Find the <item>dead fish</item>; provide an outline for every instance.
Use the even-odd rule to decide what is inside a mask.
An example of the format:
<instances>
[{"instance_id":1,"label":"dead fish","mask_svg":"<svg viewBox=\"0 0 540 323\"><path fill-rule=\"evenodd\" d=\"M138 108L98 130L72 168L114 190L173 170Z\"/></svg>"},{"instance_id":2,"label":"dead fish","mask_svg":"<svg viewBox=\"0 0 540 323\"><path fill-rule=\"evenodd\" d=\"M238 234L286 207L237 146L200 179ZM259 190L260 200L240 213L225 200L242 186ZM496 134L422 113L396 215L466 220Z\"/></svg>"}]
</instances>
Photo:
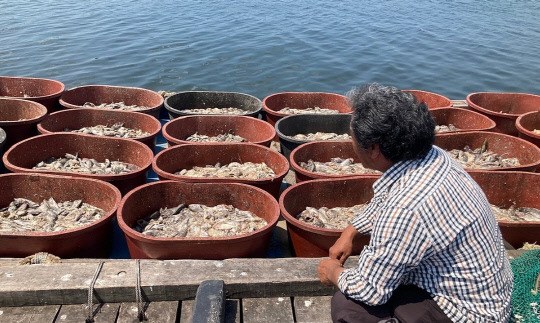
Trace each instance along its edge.
<instances>
[{"instance_id":1,"label":"dead fish","mask_svg":"<svg viewBox=\"0 0 540 323\"><path fill-rule=\"evenodd\" d=\"M78 133L88 134L100 136L114 137L123 138L139 138L151 135L150 133L139 129L128 128L123 126L123 123L116 123L111 126L103 125L99 125L88 127L83 127L76 130L72 130L68 128L64 129L64 131L68 131Z\"/></svg>"},{"instance_id":2,"label":"dead fish","mask_svg":"<svg viewBox=\"0 0 540 323\"><path fill-rule=\"evenodd\" d=\"M227 132L229 133L224 134L220 134L216 136L213 136L201 135L196 132L195 134L191 135L185 139L186 141L199 142L246 142L248 141L244 138L240 136L236 135L231 131Z\"/></svg>"},{"instance_id":3,"label":"dead fish","mask_svg":"<svg viewBox=\"0 0 540 323\"><path fill-rule=\"evenodd\" d=\"M275 172L265 163L255 163L249 162L243 163L234 162L222 166L219 162L215 165L208 165L204 167L195 166L191 169L183 169L175 173L175 175L179 175L193 177L210 177L227 178L258 179L270 178L275 176Z\"/></svg>"},{"instance_id":4,"label":"dead fish","mask_svg":"<svg viewBox=\"0 0 540 323\"><path fill-rule=\"evenodd\" d=\"M305 109L299 109L288 107L286 107L277 111L278 113L289 114L337 114L340 112L338 111L333 109L323 108L317 106L313 107L313 108L309 107Z\"/></svg>"},{"instance_id":5,"label":"dead fish","mask_svg":"<svg viewBox=\"0 0 540 323\"><path fill-rule=\"evenodd\" d=\"M52 198L43 201L39 204L30 200L21 198L16 198L6 207L1 209L0 214L0 232L56 232L75 228L90 224L98 220L106 213L101 209L81 201L82 200L57 202Z\"/></svg>"},{"instance_id":6,"label":"dead fish","mask_svg":"<svg viewBox=\"0 0 540 323\"><path fill-rule=\"evenodd\" d=\"M149 109L149 107L147 106L130 105L126 105L123 101L120 102L103 103L98 105L97 105L91 102L87 102L83 104L84 109L85 108L92 108L107 109L114 110L131 111L135 111Z\"/></svg>"},{"instance_id":7,"label":"dead fish","mask_svg":"<svg viewBox=\"0 0 540 323\"><path fill-rule=\"evenodd\" d=\"M459 163L463 168L480 169L484 169L500 167L513 167L521 165L519 161L516 157L510 158L506 158L491 151L487 150L487 141L485 141L481 148L479 148L472 150L469 146L465 146L463 150L455 149L448 151L451 157Z\"/></svg>"},{"instance_id":8,"label":"dead fish","mask_svg":"<svg viewBox=\"0 0 540 323\"><path fill-rule=\"evenodd\" d=\"M354 163L353 158L341 159L343 158L333 158L328 162L317 162L310 159L306 162L300 162L300 167L301 167L308 171L317 173L333 175L363 174L380 174L379 171L366 168L360 163Z\"/></svg>"},{"instance_id":9,"label":"dead fish","mask_svg":"<svg viewBox=\"0 0 540 323\"><path fill-rule=\"evenodd\" d=\"M525 222L530 221L534 222L536 221L540 221L540 210L535 208L527 207L522 207L516 208L514 204L507 209L504 209L494 205L491 205L491 209L497 220L516 221L518 222L523 221Z\"/></svg>"},{"instance_id":10,"label":"dead fish","mask_svg":"<svg viewBox=\"0 0 540 323\"><path fill-rule=\"evenodd\" d=\"M157 218L154 212L147 217L138 220L134 229L145 235L160 237L225 237L243 234L255 231L267 225L267 221L251 212L238 209L230 205L221 204L211 207L199 204L193 204L187 205L182 204L173 208L163 208L159 210L159 215Z\"/></svg>"},{"instance_id":11,"label":"dead fish","mask_svg":"<svg viewBox=\"0 0 540 323\"><path fill-rule=\"evenodd\" d=\"M363 212L363 210L367 207L367 203L365 204L360 204L349 207L338 207L332 208L322 207L318 209L311 207L306 207L306 209L296 216L297 219L307 224L317 227L329 229L338 229L343 230L350 224L355 216Z\"/></svg>"},{"instance_id":12,"label":"dead fish","mask_svg":"<svg viewBox=\"0 0 540 323\"><path fill-rule=\"evenodd\" d=\"M231 107L227 107L225 108L201 108L187 109L181 110L182 112L192 114L217 114L224 115L222 114L229 115L241 115L252 112L248 111L237 108Z\"/></svg>"},{"instance_id":13,"label":"dead fish","mask_svg":"<svg viewBox=\"0 0 540 323\"><path fill-rule=\"evenodd\" d=\"M41 170L52 170L66 172L86 173L95 174L123 174L131 172L138 169L139 167L132 164L119 161L111 161L107 158L104 163L99 162L94 159L84 158L80 158L76 155L66 153L65 158L58 158L52 157L35 165L32 169Z\"/></svg>"},{"instance_id":14,"label":"dead fish","mask_svg":"<svg viewBox=\"0 0 540 323\"><path fill-rule=\"evenodd\" d=\"M438 133L452 132L462 130L453 125L454 124L449 124L447 125L437 125L435 128L435 132Z\"/></svg>"},{"instance_id":15,"label":"dead fish","mask_svg":"<svg viewBox=\"0 0 540 323\"><path fill-rule=\"evenodd\" d=\"M302 134L297 134L293 136L289 137L296 140L311 141L335 140L352 140L352 137L348 134L325 133L323 133L325 132L318 132L314 133Z\"/></svg>"}]
</instances>

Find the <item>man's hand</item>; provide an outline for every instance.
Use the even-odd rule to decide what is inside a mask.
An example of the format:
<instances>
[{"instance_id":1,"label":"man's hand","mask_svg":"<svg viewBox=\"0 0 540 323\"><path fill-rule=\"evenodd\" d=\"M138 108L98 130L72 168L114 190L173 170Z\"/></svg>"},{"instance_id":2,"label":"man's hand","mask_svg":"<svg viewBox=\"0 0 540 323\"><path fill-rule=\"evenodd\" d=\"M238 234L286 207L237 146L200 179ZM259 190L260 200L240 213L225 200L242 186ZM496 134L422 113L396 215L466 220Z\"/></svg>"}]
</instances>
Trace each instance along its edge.
<instances>
[{"instance_id":1,"label":"man's hand","mask_svg":"<svg viewBox=\"0 0 540 323\"><path fill-rule=\"evenodd\" d=\"M330 287L335 285L336 287L339 276L344 269L341 265L338 260L334 259L322 259L318 267L318 272L320 281L325 285Z\"/></svg>"},{"instance_id":2,"label":"man's hand","mask_svg":"<svg viewBox=\"0 0 540 323\"><path fill-rule=\"evenodd\" d=\"M343 265L347 259L352 253L353 247L353 241L356 235L361 234L350 224L343 232L340 237L336 242L329 250L329 256L331 259L335 259L339 261L340 265Z\"/></svg>"}]
</instances>

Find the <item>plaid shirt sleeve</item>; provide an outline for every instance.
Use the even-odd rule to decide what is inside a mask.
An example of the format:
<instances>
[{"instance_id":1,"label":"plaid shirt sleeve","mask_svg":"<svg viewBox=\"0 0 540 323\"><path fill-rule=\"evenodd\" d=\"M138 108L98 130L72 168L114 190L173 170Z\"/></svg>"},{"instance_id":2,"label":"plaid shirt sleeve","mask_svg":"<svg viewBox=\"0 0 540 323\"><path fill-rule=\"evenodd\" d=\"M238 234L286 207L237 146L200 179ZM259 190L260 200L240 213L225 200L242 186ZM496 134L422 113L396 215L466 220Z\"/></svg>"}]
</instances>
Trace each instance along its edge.
<instances>
[{"instance_id":1,"label":"plaid shirt sleeve","mask_svg":"<svg viewBox=\"0 0 540 323\"><path fill-rule=\"evenodd\" d=\"M394 291L401 282L403 275L410 269L418 265L430 248L430 240L422 222L414 213L402 208L390 208L385 210L378 216L376 225L371 237L371 242L360 255L358 267L344 270L339 277L338 286L345 295L356 300L361 301L369 305L377 305L386 303Z\"/></svg>"}]
</instances>

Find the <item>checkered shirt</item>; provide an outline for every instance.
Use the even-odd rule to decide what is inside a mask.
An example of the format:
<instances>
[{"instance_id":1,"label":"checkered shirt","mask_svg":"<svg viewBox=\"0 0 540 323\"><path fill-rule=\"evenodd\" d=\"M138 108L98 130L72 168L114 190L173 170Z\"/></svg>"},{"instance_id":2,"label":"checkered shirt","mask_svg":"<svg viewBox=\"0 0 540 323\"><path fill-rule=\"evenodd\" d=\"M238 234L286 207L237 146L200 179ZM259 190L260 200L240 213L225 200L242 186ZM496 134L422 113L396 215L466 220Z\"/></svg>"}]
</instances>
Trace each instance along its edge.
<instances>
[{"instance_id":1,"label":"checkered shirt","mask_svg":"<svg viewBox=\"0 0 540 323\"><path fill-rule=\"evenodd\" d=\"M443 150L434 146L424 158L396 163L373 184L374 196L367 208L353 220L352 224L360 233L371 233L370 244L364 248L359 257L358 267L344 270L339 276L338 286L346 296L370 305L379 305L387 302L396 288L401 284L413 284L429 292L446 315L454 322L506 322L510 314L510 302L513 285L513 277L499 228L484 193L472 178Z\"/></svg>"}]
</instances>

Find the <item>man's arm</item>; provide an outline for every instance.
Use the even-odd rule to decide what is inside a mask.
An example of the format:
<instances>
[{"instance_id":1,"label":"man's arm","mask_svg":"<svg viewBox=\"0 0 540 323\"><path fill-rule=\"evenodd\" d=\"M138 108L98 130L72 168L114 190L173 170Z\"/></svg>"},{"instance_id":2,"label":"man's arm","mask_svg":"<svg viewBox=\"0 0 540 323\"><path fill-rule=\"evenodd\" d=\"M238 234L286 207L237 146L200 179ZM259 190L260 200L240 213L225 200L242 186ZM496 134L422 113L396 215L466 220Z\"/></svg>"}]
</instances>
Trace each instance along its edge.
<instances>
[{"instance_id":1,"label":"man's arm","mask_svg":"<svg viewBox=\"0 0 540 323\"><path fill-rule=\"evenodd\" d=\"M410 211L400 208L387 210L379 216L373 230L370 243L360 255L358 268L340 270L337 284L341 291L347 296L370 305L377 305L386 303L393 292L399 285L403 276L408 268L417 266L429 250L431 243L421 220Z\"/></svg>"}]
</instances>

